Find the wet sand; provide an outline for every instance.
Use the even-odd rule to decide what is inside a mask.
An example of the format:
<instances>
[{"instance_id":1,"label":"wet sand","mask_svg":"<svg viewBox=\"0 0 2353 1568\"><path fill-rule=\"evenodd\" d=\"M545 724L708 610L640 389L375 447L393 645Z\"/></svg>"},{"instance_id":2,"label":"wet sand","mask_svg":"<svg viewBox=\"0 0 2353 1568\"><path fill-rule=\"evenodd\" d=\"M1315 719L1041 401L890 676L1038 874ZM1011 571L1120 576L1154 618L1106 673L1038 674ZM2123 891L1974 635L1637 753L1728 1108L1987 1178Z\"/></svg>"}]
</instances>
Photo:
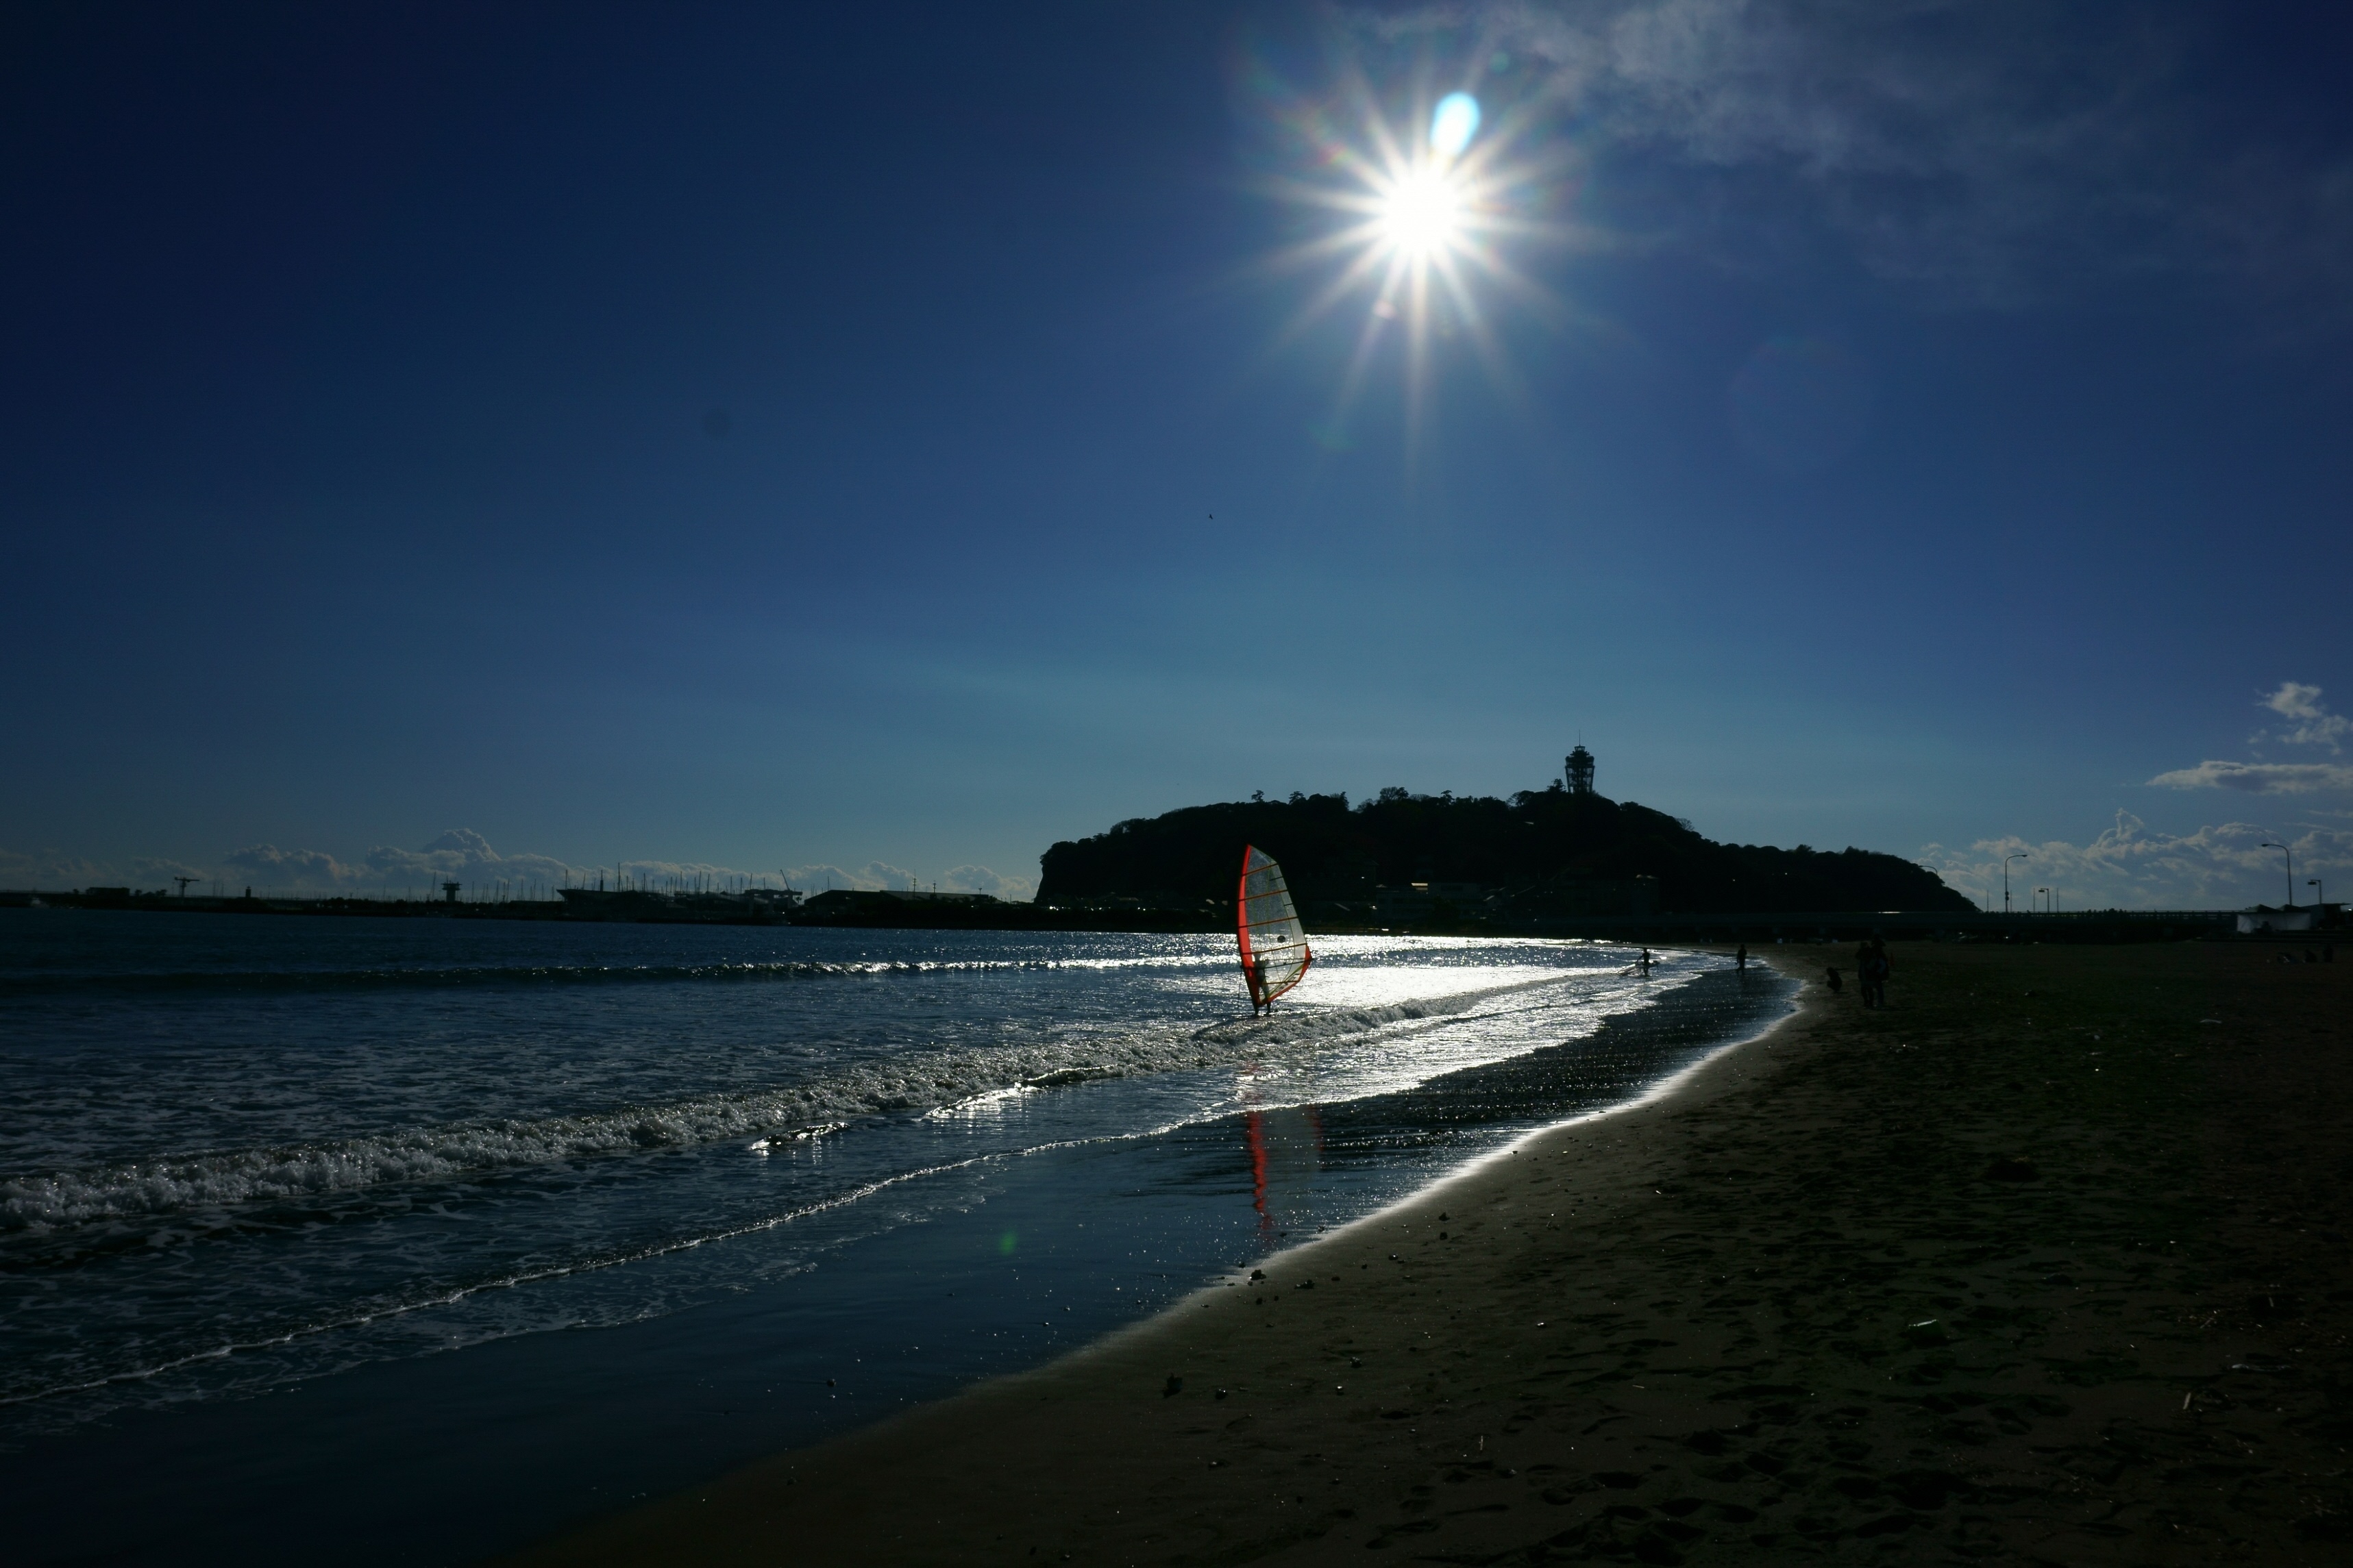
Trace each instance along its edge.
<instances>
[{"instance_id":1,"label":"wet sand","mask_svg":"<svg viewBox=\"0 0 2353 1568\"><path fill-rule=\"evenodd\" d=\"M1716 1059L1651 1106L1546 1132L1383 1215L1292 1252L1085 1352L814 1449L786 1454L524 1553L529 1563L1187 1563L1347 1561L1736 1563L1807 1559L1954 1563L2341 1563L2352 1543L2353 1227L2353 952L2340 964L2284 964L2262 946L2004 947L1902 945L1886 1010L1810 985L1789 1023ZM1777 946L1774 965L1810 982L1852 953Z\"/></svg>"}]
</instances>

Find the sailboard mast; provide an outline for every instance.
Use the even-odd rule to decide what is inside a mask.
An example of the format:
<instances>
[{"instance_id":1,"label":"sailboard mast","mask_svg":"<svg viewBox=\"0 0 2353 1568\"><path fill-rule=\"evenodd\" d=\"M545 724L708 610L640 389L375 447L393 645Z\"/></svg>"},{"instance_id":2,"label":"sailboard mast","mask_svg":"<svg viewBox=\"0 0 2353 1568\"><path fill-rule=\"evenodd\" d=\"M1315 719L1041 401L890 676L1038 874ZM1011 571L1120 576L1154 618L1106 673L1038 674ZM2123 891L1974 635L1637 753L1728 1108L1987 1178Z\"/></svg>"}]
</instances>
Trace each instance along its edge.
<instances>
[{"instance_id":1,"label":"sailboard mast","mask_svg":"<svg viewBox=\"0 0 2353 1568\"><path fill-rule=\"evenodd\" d=\"M1278 863L1253 846L1245 846L1238 898L1238 937L1240 961L1255 1010L1267 1006L1297 984L1314 959Z\"/></svg>"}]
</instances>

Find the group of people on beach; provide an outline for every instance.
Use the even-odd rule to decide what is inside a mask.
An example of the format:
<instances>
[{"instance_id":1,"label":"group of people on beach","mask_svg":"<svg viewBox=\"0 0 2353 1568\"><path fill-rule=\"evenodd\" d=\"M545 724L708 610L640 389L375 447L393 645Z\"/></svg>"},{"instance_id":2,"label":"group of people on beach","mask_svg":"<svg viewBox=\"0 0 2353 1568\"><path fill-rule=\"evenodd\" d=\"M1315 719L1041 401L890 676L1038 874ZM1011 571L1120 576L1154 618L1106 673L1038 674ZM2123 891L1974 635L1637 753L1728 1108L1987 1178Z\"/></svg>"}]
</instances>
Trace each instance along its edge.
<instances>
[{"instance_id":1,"label":"group of people on beach","mask_svg":"<svg viewBox=\"0 0 2353 1568\"><path fill-rule=\"evenodd\" d=\"M1868 1008L1884 1007L1885 1004L1885 985L1892 970L1883 938L1874 936L1858 944L1854 960L1856 977L1863 1005ZM1827 984L1832 994L1841 994L1843 989L1842 976L1839 969L1831 966L1827 971Z\"/></svg>"}]
</instances>

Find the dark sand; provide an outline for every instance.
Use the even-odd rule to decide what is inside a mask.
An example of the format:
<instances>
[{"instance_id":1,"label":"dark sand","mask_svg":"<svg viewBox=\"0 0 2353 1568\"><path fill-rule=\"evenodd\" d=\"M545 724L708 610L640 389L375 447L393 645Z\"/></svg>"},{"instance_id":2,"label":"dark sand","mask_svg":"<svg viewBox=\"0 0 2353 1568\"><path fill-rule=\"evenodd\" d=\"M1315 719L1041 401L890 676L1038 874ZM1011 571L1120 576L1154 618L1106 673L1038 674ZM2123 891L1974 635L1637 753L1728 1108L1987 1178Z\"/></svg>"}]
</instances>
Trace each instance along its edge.
<instances>
[{"instance_id":1,"label":"dark sand","mask_svg":"<svg viewBox=\"0 0 2353 1568\"><path fill-rule=\"evenodd\" d=\"M1764 1040L1725 1054L1658 1105L1550 1132L1379 1217L1274 1259L1261 1282L1210 1289L1105 1344L813 1450L787 1454L535 1550L531 1563L1427 1562L2341 1563L2353 1560L2353 1371L2351 951L2339 964L2279 964L2277 948L2219 945L2112 948L1901 946L1887 1011L1809 987L1801 1015ZM1772 962L1810 980L1852 954L1775 947Z\"/></svg>"}]
</instances>

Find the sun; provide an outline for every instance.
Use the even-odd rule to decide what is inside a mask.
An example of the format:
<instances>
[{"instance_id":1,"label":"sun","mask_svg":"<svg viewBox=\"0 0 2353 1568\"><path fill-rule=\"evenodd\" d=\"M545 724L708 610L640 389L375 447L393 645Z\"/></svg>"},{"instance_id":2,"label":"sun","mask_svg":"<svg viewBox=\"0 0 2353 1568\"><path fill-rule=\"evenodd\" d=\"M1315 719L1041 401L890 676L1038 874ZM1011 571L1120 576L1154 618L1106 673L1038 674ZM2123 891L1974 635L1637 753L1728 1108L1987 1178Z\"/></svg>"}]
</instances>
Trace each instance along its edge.
<instances>
[{"instance_id":1,"label":"sun","mask_svg":"<svg viewBox=\"0 0 2353 1568\"><path fill-rule=\"evenodd\" d=\"M1533 156L1516 143L1532 121L1507 121L1482 134L1482 108L1470 91L1451 91L1398 122L1383 112L1369 85L1356 78L1349 95L1358 115L1353 130L1328 113L1307 121L1315 166L1270 187L1282 199L1329 214L1335 220L1317 236L1269 258L1270 270L1332 269L1282 331L1291 339L1329 314L1358 306L1366 311L1330 417L1319 427L1318 440L1343 441L1349 409L1394 333L1400 335L1409 428L1416 423L1441 341L1466 342L1502 385L1514 379L1489 307L1504 300L1544 311L1551 304L1546 291L1519 271L1505 253L1527 242L1553 243L1559 237L1535 212L1557 177L1559 153Z\"/></svg>"},{"instance_id":2,"label":"sun","mask_svg":"<svg viewBox=\"0 0 2353 1568\"><path fill-rule=\"evenodd\" d=\"M1466 170L1459 163L1476 134L1482 116L1476 98L1458 90L1442 98L1432 112L1426 148L1408 158L1394 157L1376 186L1378 195L1377 222L1387 247L1408 260L1424 260L1454 248L1463 240L1475 197Z\"/></svg>"},{"instance_id":3,"label":"sun","mask_svg":"<svg viewBox=\"0 0 2353 1568\"><path fill-rule=\"evenodd\" d=\"M1418 261L1453 248L1463 237L1469 193L1451 170L1433 163L1404 172L1380 196L1377 218L1383 242L1398 256Z\"/></svg>"}]
</instances>

